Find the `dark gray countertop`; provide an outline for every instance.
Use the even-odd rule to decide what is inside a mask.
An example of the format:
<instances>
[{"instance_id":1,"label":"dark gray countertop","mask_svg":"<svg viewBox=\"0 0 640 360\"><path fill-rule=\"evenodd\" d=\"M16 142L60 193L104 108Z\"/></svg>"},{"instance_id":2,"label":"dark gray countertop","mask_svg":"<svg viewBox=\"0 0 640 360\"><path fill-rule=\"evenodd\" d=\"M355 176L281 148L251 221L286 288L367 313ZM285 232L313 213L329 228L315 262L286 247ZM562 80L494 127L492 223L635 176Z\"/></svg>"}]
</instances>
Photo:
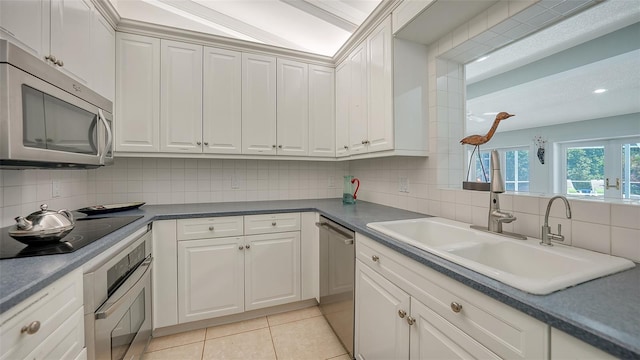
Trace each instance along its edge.
<instances>
[{"instance_id":1,"label":"dark gray countertop","mask_svg":"<svg viewBox=\"0 0 640 360\"><path fill-rule=\"evenodd\" d=\"M369 222L425 217L426 215L361 201L355 205L343 206L340 199L322 199L318 200L306 200L143 206L139 209L123 212L117 215L143 215L141 219L75 252L68 254L0 260L0 313L4 312L29 296L82 265L145 225L155 220L218 216L245 215L267 213L317 211L336 222L363 234L415 260L552 326L564 331L617 357L640 359L640 267L591 281L544 296L532 295L516 289L416 248L383 235L366 227Z\"/></svg>"}]
</instances>

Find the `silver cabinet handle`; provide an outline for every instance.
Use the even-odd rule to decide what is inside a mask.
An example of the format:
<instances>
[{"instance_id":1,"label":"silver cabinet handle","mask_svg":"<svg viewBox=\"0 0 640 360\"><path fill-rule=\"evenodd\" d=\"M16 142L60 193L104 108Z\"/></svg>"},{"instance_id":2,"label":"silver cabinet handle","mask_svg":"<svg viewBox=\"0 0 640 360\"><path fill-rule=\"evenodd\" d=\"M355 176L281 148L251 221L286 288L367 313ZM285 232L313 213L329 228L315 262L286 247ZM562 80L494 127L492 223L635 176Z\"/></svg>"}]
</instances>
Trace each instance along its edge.
<instances>
[{"instance_id":1,"label":"silver cabinet handle","mask_svg":"<svg viewBox=\"0 0 640 360\"><path fill-rule=\"evenodd\" d=\"M247 249L250 249L251 245L250 247L250 244L248 244L244 247Z\"/></svg>"},{"instance_id":2,"label":"silver cabinet handle","mask_svg":"<svg viewBox=\"0 0 640 360\"><path fill-rule=\"evenodd\" d=\"M278 224L276 222L272 222L271 224L272 226L276 226Z\"/></svg>"},{"instance_id":3,"label":"silver cabinet handle","mask_svg":"<svg viewBox=\"0 0 640 360\"><path fill-rule=\"evenodd\" d=\"M361 143L361 144L365 145L366 144L366 140L362 140Z\"/></svg>"},{"instance_id":4,"label":"silver cabinet handle","mask_svg":"<svg viewBox=\"0 0 640 360\"><path fill-rule=\"evenodd\" d=\"M204 145L207 146L210 144L208 142L204 142Z\"/></svg>"},{"instance_id":5,"label":"silver cabinet handle","mask_svg":"<svg viewBox=\"0 0 640 360\"><path fill-rule=\"evenodd\" d=\"M278 148L281 149L283 148L283 145L278 145Z\"/></svg>"},{"instance_id":6,"label":"silver cabinet handle","mask_svg":"<svg viewBox=\"0 0 640 360\"><path fill-rule=\"evenodd\" d=\"M406 320L409 325L414 325L416 321L414 317L408 316Z\"/></svg>"},{"instance_id":7,"label":"silver cabinet handle","mask_svg":"<svg viewBox=\"0 0 640 360\"><path fill-rule=\"evenodd\" d=\"M244 248L243 244L242 246L241 244L239 247L239 250L243 250Z\"/></svg>"},{"instance_id":8,"label":"silver cabinet handle","mask_svg":"<svg viewBox=\"0 0 640 360\"><path fill-rule=\"evenodd\" d=\"M462 309L463 306L460 304L456 302L452 302L450 305L452 311L456 313L459 313Z\"/></svg>"},{"instance_id":9,"label":"silver cabinet handle","mask_svg":"<svg viewBox=\"0 0 640 360\"><path fill-rule=\"evenodd\" d=\"M214 231L214 226L209 226L209 228L207 228L211 231Z\"/></svg>"},{"instance_id":10,"label":"silver cabinet handle","mask_svg":"<svg viewBox=\"0 0 640 360\"><path fill-rule=\"evenodd\" d=\"M57 60L55 56L53 55L49 55L45 56L46 61L47 60L50 61L55 64Z\"/></svg>"},{"instance_id":11,"label":"silver cabinet handle","mask_svg":"<svg viewBox=\"0 0 640 360\"><path fill-rule=\"evenodd\" d=\"M203 144L202 143L198 141L196 144L199 145Z\"/></svg>"},{"instance_id":12,"label":"silver cabinet handle","mask_svg":"<svg viewBox=\"0 0 640 360\"><path fill-rule=\"evenodd\" d=\"M349 147L346 145L344 145L344 149L348 149Z\"/></svg>"},{"instance_id":13,"label":"silver cabinet handle","mask_svg":"<svg viewBox=\"0 0 640 360\"><path fill-rule=\"evenodd\" d=\"M373 260L371 261L378 262L380 258L376 255L372 255L371 259Z\"/></svg>"},{"instance_id":14,"label":"silver cabinet handle","mask_svg":"<svg viewBox=\"0 0 640 360\"><path fill-rule=\"evenodd\" d=\"M401 309L398 311L398 315L400 318L404 318L407 314L406 311L405 311Z\"/></svg>"},{"instance_id":15,"label":"silver cabinet handle","mask_svg":"<svg viewBox=\"0 0 640 360\"><path fill-rule=\"evenodd\" d=\"M65 66L64 65L63 61L58 59L59 60L55 61L55 64L61 67Z\"/></svg>"},{"instance_id":16,"label":"silver cabinet handle","mask_svg":"<svg viewBox=\"0 0 640 360\"><path fill-rule=\"evenodd\" d=\"M21 329L21 333L25 333L31 335L36 333L39 331L41 324L39 321L34 321L29 324L22 327Z\"/></svg>"},{"instance_id":17,"label":"silver cabinet handle","mask_svg":"<svg viewBox=\"0 0 640 360\"><path fill-rule=\"evenodd\" d=\"M272 144L272 148L275 149L276 147L275 143L273 146Z\"/></svg>"}]
</instances>

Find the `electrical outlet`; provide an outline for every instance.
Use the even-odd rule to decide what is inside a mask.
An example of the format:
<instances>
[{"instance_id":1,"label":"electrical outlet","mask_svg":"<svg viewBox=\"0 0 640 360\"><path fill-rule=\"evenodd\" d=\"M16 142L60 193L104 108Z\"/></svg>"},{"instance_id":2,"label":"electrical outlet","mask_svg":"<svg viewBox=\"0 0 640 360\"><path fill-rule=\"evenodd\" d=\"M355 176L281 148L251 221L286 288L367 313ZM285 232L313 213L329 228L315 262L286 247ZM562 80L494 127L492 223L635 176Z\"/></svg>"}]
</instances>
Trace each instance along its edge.
<instances>
[{"instance_id":1,"label":"electrical outlet","mask_svg":"<svg viewBox=\"0 0 640 360\"><path fill-rule=\"evenodd\" d=\"M52 183L52 197L55 198L59 198L61 195L61 184L59 180L53 180Z\"/></svg>"},{"instance_id":2,"label":"electrical outlet","mask_svg":"<svg viewBox=\"0 0 640 360\"><path fill-rule=\"evenodd\" d=\"M336 184L335 186L335 178L333 176L329 176L328 179L328 188L335 188Z\"/></svg>"},{"instance_id":3,"label":"electrical outlet","mask_svg":"<svg viewBox=\"0 0 640 360\"><path fill-rule=\"evenodd\" d=\"M238 189L240 188L239 181L237 177L238 176L233 175L231 179L231 188L234 189Z\"/></svg>"},{"instance_id":4,"label":"electrical outlet","mask_svg":"<svg viewBox=\"0 0 640 360\"><path fill-rule=\"evenodd\" d=\"M399 186L399 192L409 193L408 182L408 178L406 177L399 177L399 183L398 188Z\"/></svg>"}]
</instances>

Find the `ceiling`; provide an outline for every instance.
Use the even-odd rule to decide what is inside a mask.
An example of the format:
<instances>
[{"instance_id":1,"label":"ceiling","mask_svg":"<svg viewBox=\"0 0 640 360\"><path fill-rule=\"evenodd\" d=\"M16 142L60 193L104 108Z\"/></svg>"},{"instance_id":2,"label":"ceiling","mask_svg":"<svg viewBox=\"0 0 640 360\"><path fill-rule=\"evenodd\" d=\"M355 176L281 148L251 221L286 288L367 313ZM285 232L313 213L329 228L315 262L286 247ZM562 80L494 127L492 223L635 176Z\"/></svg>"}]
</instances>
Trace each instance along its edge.
<instances>
[{"instance_id":1,"label":"ceiling","mask_svg":"<svg viewBox=\"0 0 640 360\"><path fill-rule=\"evenodd\" d=\"M332 57L380 3L382 0L110 0L122 18L151 23L269 45Z\"/></svg>"},{"instance_id":2,"label":"ceiling","mask_svg":"<svg viewBox=\"0 0 640 360\"><path fill-rule=\"evenodd\" d=\"M572 17L494 52L485 60L468 64L465 68L467 87L467 135L487 132L497 112L506 111L518 115L511 120L501 123L499 131L508 131L640 112L640 7L637 2L626 0L608 0ZM603 88L608 91L594 94L594 90ZM617 50L609 51L617 46Z\"/></svg>"}]
</instances>

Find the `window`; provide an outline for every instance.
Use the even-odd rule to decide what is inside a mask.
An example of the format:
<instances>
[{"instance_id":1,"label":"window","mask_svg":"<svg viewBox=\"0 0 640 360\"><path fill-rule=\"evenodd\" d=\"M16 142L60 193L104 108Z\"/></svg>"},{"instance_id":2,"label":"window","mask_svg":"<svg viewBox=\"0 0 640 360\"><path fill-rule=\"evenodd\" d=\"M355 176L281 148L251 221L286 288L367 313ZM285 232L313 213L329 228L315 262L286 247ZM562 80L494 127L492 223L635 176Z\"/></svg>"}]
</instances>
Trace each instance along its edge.
<instances>
[{"instance_id":1,"label":"window","mask_svg":"<svg viewBox=\"0 0 640 360\"><path fill-rule=\"evenodd\" d=\"M569 195L620 198L629 198L640 199L640 138L632 139L614 139L585 142L567 143L562 145L562 169L561 184L564 188L564 193Z\"/></svg>"},{"instance_id":2,"label":"window","mask_svg":"<svg viewBox=\"0 0 640 360\"><path fill-rule=\"evenodd\" d=\"M497 149L500 155L502 173L505 180L505 189L508 191L529 191L529 148L517 148ZM490 154L491 150L481 150L479 159L475 153L473 161L471 161L469 181L473 181L490 182ZM486 175L486 180L483 174L483 169ZM471 150L468 155L471 156ZM482 164L479 162L482 158Z\"/></svg>"}]
</instances>

